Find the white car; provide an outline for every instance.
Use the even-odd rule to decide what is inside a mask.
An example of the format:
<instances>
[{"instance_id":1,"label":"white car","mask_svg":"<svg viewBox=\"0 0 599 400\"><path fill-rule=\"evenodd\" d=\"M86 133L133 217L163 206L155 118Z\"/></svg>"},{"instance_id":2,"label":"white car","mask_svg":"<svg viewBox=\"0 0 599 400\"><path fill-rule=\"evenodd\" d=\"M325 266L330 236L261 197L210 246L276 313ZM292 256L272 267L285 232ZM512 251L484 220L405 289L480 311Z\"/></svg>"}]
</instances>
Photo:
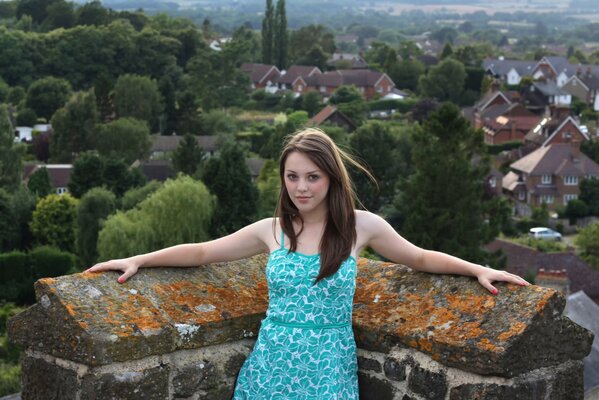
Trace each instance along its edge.
<instances>
[{"instance_id":1,"label":"white car","mask_svg":"<svg viewBox=\"0 0 599 400\"><path fill-rule=\"evenodd\" d=\"M529 230L529 236L533 237L537 239L553 240L560 241L562 240L562 235L558 232L546 227L534 227Z\"/></svg>"}]
</instances>

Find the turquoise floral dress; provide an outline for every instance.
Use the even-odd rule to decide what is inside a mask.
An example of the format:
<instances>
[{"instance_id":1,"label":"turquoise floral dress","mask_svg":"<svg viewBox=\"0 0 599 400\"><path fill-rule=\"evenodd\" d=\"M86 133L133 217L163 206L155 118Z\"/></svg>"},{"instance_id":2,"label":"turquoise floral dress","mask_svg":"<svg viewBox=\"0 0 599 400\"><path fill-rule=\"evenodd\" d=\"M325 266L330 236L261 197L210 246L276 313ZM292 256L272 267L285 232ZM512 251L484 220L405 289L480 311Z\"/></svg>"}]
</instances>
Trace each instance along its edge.
<instances>
[{"instance_id":1,"label":"turquoise floral dress","mask_svg":"<svg viewBox=\"0 0 599 400\"><path fill-rule=\"evenodd\" d=\"M253 350L243 365L238 377L233 399L238 400L246 399L257 400L265 399L358 400L357 362L356 347L351 324L352 308L357 266L355 258L350 256L341 266L337 272L313 285L320 268L320 256L287 251L282 240L282 246L271 253L266 268L266 273L269 292L269 306Z\"/></svg>"}]
</instances>

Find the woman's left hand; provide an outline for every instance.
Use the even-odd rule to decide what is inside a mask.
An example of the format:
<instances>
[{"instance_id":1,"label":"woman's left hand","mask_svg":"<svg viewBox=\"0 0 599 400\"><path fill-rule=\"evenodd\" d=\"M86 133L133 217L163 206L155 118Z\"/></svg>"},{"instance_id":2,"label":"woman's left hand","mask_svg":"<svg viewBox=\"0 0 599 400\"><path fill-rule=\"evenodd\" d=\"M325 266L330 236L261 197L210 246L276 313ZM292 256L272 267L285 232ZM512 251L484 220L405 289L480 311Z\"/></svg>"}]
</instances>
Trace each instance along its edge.
<instances>
[{"instance_id":1,"label":"woman's left hand","mask_svg":"<svg viewBox=\"0 0 599 400\"><path fill-rule=\"evenodd\" d=\"M505 271L496 270L485 266L477 276L478 280L481 285L489 290L494 295L498 294L498 290L491 283L498 281L502 281L512 283L523 286L531 285L528 282L519 276Z\"/></svg>"}]
</instances>

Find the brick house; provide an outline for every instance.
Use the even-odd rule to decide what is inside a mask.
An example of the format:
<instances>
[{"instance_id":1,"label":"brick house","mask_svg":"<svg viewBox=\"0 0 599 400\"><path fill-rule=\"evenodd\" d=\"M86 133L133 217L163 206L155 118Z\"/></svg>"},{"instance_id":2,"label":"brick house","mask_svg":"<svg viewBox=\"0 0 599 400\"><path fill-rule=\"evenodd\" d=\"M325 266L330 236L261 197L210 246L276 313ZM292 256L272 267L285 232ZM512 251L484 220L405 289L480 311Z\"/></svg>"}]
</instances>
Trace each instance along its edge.
<instances>
[{"instance_id":1,"label":"brick house","mask_svg":"<svg viewBox=\"0 0 599 400\"><path fill-rule=\"evenodd\" d=\"M310 66L294 65L280 75L276 82L280 90L290 90L300 95L307 91L307 84L306 79L311 76L321 74L320 69L314 66Z\"/></svg>"},{"instance_id":2,"label":"brick house","mask_svg":"<svg viewBox=\"0 0 599 400\"><path fill-rule=\"evenodd\" d=\"M599 67L593 66L588 66L585 68L579 68L576 74L568 78L562 88L565 91L569 93L573 96L592 106L595 111L599 111Z\"/></svg>"},{"instance_id":3,"label":"brick house","mask_svg":"<svg viewBox=\"0 0 599 400\"><path fill-rule=\"evenodd\" d=\"M580 152L580 142L571 142L569 143L556 143L541 147L510 165L511 171L503 179L503 190L506 195L516 202L516 209L518 213L527 215L531 207L538 207L545 203L550 210L554 210L559 206L565 206L570 200L578 198L580 193L579 184L583 178L599 177L599 165Z\"/></svg>"},{"instance_id":4,"label":"brick house","mask_svg":"<svg viewBox=\"0 0 599 400\"><path fill-rule=\"evenodd\" d=\"M394 83L387 74L377 71L364 69L358 70L342 70L332 71L320 74L315 74L306 78L306 82L310 90L314 90L320 92L323 96L327 98L331 96L338 87L346 85L354 85L363 95L366 100L370 100L377 95L383 97L392 92L395 87Z\"/></svg>"},{"instance_id":5,"label":"brick house","mask_svg":"<svg viewBox=\"0 0 599 400\"><path fill-rule=\"evenodd\" d=\"M276 83L282 73L276 66L257 63L243 63L240 68L241 71L249 76L252 89L260 89L262 88L273 91L273 87L276 87Z\"/></svg>"},{"instance_id":6,"label":"brick house","mask_svg":"<svg viewBox=\"0 0 599 400\"><path fill-rule=\"evenodd\" d=\"M23 181L26 185L32 174L42 168L46 168L50 179L50 183L56 194L60 195L69 192L68 185L73 168L73 164L25 164L23 170Z\"/></svg>"},{"instance_id":7,"label":"brick house","mask_svg":"<svg viewBox=\"0 0 599 400\"><path fill-rule=\"evenodd\" d=\"M552 144L561 143L580 142L585 141L590 139L587 133L584 132L570 115L560 118L545 117L525 135L524 140L525 144L534 147L546 146Z\"/></svg>"},{"instance_id":8,"label":"brick house","mask_svg":"<svg viewBox=\"0 0 599 400\"><path fill-rule=\"evenodd\" d=\"M308 121L308 124L314 126L318 126L325 123L331 123L339 126L343 128L348 132L352 132L357 129L356 124L348 117L334 106L332 105L328 105Z\"/></svg>"},{"instance_id":9,"label":"brick house","mask_svg":"<svg viewBox=\"0 0 599 400\"><path fill-rule=\"evenodd\" d=\"M542 118L531 112L521 104L511 104L509 105L499 105L491 107L479 116L479 120L482 125L482 129L484 133L484 140L486 144L493 145L498 145L506 142L515 141L523 141L526 134L537 125L538 125Z\"/></svg>"}]
</instances>

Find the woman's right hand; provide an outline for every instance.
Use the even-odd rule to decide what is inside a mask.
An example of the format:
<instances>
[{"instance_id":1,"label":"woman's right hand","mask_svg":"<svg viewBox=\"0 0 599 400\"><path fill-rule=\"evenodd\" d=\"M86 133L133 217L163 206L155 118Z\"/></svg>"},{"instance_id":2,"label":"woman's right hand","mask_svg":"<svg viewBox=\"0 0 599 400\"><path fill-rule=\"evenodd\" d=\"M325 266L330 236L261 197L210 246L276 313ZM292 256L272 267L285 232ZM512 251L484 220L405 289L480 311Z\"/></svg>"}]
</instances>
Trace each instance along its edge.
<instances>
[{"instance_id":1,"label":"woman's right hand","mask_svg":"<svg viewBox=\"0 0 599 400\"><path fill-rule=\"evenodd\" d=\"M131 258L126 258L122 259L115 259L104 262L98 263L83 272L98 272L102 271L115 270L123 272L117 279L119 283L123 283L132 276L138 271L139 265Z\"/></svg>"}]
</instances>

